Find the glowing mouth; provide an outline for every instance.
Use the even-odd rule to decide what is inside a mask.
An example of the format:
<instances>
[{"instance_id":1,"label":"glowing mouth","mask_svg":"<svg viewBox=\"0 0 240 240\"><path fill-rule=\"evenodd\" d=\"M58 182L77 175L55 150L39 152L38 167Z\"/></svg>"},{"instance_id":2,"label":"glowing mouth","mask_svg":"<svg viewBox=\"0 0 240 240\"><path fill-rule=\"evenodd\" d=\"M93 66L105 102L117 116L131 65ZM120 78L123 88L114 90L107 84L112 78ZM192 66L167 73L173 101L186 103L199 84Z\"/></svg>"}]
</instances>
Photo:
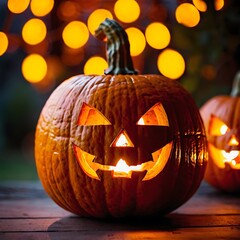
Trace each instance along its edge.
<instances>
[{"instance_id":1,"label":"glowing mouth","mask_svg":"<svg viewBox=\"0 0 240 240\"><path fill-rule=\"evenodd\" d=\"M236 150L234 150L227 152L225 150L221 150L215 147L211 144L209 144L209 152L210 152L215 163L219 168L225 168L225 164L227 163L228 164L233 168L236 169L240 169L240 151Z\"/></svg>"},{"instance_id":2,"label":"glowing mouth","mask_svg":"<svg viewBox=\"0 0 240 240\"><path fill-rule=\"evenodd\" d=\"M104 165L94 162L95 156L88 153L84 151L74 144L73 145L74 151L78 162L81 167L86 174L90 177L99 180L101 180L96 172L97 170L108 171L113 171L113 177L118 177L131 178L132 172L142 172L147 171L145 177L144 175L143 181L152 179L156 176L162 171L166 164L169 158L171 151L173 142L170 142L162 148L152 153L153 161L149 161L138 165L133 165L129 166L123 159L120 159L116 165L117 166Z\"/></svg>"}]
</instances>

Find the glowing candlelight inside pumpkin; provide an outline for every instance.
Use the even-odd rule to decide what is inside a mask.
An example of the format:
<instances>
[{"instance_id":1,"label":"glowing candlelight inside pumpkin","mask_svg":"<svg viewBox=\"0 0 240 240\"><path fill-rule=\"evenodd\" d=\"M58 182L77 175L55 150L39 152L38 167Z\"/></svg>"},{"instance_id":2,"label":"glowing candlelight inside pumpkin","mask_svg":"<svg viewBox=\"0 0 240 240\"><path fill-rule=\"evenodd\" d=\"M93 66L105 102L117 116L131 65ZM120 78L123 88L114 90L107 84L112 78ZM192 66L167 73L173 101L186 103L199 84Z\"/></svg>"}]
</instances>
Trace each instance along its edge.
<instances>
[{"instance_id":1,"label":"glowing candlelight inside pumpkin","mask_svg":"<svg viewBox=\"0 0 240 240\"><path fill-rule=\"evenodd\" d=\"M138 125L145 125L145 123L143 117L141 117L138 122Z\"/></svg>"},{"instance_id":2,"label":"glowing candlelight inside pumpkin","mask_svg":"<svg viewBox=\"0 0 240 240\"><path fill-rule=\"evenodd\" d=\"M223 135L227 132L228 128L225 124L221 126L220 129L221 134Z\"/></svg>"},{"instance_id":3,"label":"glowing candlelight inside pumpkin","mask_svg":"<svg viewBox=\"0 0 240 240\"><path fill-rule=\"evenodd\" d=\"M230 162L234 165L236 164L236 161L232 160L234 159L239 155L239 151L235 150L229 151L231 152L227 152L223 150L222 151L222 155L223 155L225 159L224 161L226 162ZM235 161L235 164L234 163Z\"/></svg>"},{"instance_id":4,"label":"glowing candlelight inside pumpkin","mask_svg":"<svg viewBox=\"0 0 240 240\"><path fill-rule=\"evenodd\" d=\"M120 159L116 165L115 169L113 170L116 172L120 172L129 173L130 169L126 162L124 161L126 160Z\"/></svg>"},{"instance_id":5,"label":"glowing candlelight inside pumpkin","mask_svg":"<svg viewBox=\"0 0 240 240\"><path fill-rule=\"evenodd\" d=\"M116 147L134 147L134 145L130 139L130 138L125 130L124 129L120 131L120 132L114 140L112 144L111 145L111 146Z\"/></svg>"},{"instance_id":6,"label":"glowing candlelight inside pumpkin","mask_svg":"<svg viewBox=\"0 0 240 240\"><path fill-rule=\"evenodd\" d=\"M119 138L116 143L116 147L119 147L128 146L128 142L126 137L122 132L119 137Z\"/></svg>"},{"instance_id":7,"label":"glowing candlelight inside pumpkin","mask_svg":"<svg viewBox=\"0 0 240 240\"><path fill-rule=\"evenodd\" d=\"M109 169L114 171L113 176L116 177L126 177L131 178L132 171L144 171L144 164L141 164L133 166L129 166L124 159L120 159L114 167L110 166Z\"/></svg>"},{"instance_id":8,"label":"glowing candlelight inside pumpkin","mask_svg":"<svg viewBox=\"0 0 240 240\"><path fill-rule=\"evenodd\" d=\"M230 140L228 144L231 146L238 146L239 144L239 143L234 135L233 135Z\"/></svg>"}]
</instances>

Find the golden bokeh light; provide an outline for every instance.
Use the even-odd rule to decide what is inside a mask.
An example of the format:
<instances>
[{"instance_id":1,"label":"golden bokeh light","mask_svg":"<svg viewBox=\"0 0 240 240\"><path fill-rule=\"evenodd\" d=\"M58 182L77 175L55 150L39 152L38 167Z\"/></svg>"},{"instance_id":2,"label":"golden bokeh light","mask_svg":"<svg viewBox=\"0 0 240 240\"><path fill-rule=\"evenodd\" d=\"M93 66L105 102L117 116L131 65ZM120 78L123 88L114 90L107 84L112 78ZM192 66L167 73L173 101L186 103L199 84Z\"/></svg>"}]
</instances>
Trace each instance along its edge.
<instances>
[{"instance_id":1,"label":"golden bokeh light","mask_svg":"<svg viewBox=\"0 0 240 240\"><path fill-rule=\"evenodd\" d=\"M9 43L7 35L3 32L0 32L0 44L1 42L0 47L0 56L1 56L6 52L8 47L8 43Z\"/></svg>"},{"instance_id":2,"label":"golden bokeh light","mask_svg":"<svg viewBox=\"0 0 240 240\"><path fill-rule=\"evenodd\" d=\"M25 42L31 45L34 45L39 43L43 41L46 36L47 32L47 29L45 23L41 20L36 18L32 18L34 19L31 19L24 24L22 31L22 36Z\"/></svg>"},{"instance_id":3,"label":"golden bokeh light","mask_svg":"<svg viewBox=\"0 0 240 240\"><path fill-rule=\"evenodd\" d=\"M22 67L22 73L25 79L30 82L32 83L36 83L39 82L46 76L47 72L47 64L45 60L41 55L35 54L30 54L23 60Z\"/></svg>"},{"instance_id":4,"label":"golden bokeh light","mask_svg":"<svg viewBox=\"0 0 240 240\"><path fill-rule=\"evenodd\" d=\"M175 15L177 22L187 27L194 27L198 24L200 20L200 16L199 12L196 7L192 4L188 3L183 3L178 6L175 12Z\"/></svg>"},{"instance_id":5,"label":"golden bokeh light","mask_svg":"<svg viewBox=\"0 0 240 240\"><path fill-rule=\"evenodd\" d=\"M162 49L168 46L169 43L171 38L170 33L167 27L163 24L159 22L156 22L149 24L146 29L145 32L146 39L149 45L154 48L157 49Z\"/></svg>"},{"instance_id":6,"label":"golden bokeh light","mask_svg":"<svg viewBox=\"0 0 240 240\"><path fill-rule=\"evenodd\" d=\"M88 74L86 75L93 74L102 75L104 74L104 70L108 68L108 64L104 58L97 56L93 56L95 57L92 57L85 63L84 68L84 74Z\"/></svg>"},{"instance_id":7,"label":"golden bokeh light","mask_svg":"<svg viewBox=\"0 0 240 240\"><path fill-rule=\"evenodd\" d=\"M8 8L12 13L19 14L23 12L28 8L30 1L31 0L8 0Z\"/></svg>"},{"instance_id":8,"label":"golden bokeh light","mask_svg":"<svg viewBox=\"0 0 240 240\"><path fill-rule=\"evenodd\" d=\"M137 56L142 53L145 48L146 44L146 40L144 35L138 28L130 27L125 30L128 36L129 41L130 45L130 52L131 56Z\"/></svg>"},{"instance_id":9,"label":"golden bokeh light","mask_svg":"<svg viewBox=\"0 0 240 240\"><path fill-rule=\"evenodd\" d=\"M62 36L64 42L68 47L73 48L75 49L80 48L85 45L88 40L89 36L89 32L87 27L83 22L77 21L73 21L66 25L63 31Z\"/></svg>"},{"instance_id":10,"label":"golden bokeh light","mask_svg":"<svg viewBox=\"0 0 240 240\"><path fill-rule=\"evenodd\" d=\"M54 0L31 0L30 6L32 13L36 16L41 17L47 15L53 8L54 4Z\"/></svg>"},{"instance_id":11,"label":"golden bokeh light","mask_svg":"<svg viewBox=\"0 0 240 240\"><path fill-rule=\"evenodd\" d=\"M160 53L157 62L158 68L161 73L165 76L171 79L177 79L180 77L181 77L185 70L185 63L184 59L181 54L176 51L172 49L166 49Z\"/></svg>"},{"instance_id":12,"label":"golden bokeh light","mask_svg":"<svg viewBox=\"0 0 240 240\"><path fill-rule=\"evenodd\" d=\"M94 35L95 31L98 27L106 18L113 19L111 12L105 9L98 9L94 11L93 11L88 18L87 24L88 26L88 28L91 34Z\"/></svg>"},{"instance_id":13,"label":"golden bokeh light","mask_svg":"<svg viewBox=\"0 0 240 240\"><path fill-rule=\"evenodd\" d=\"M202 12L206 12L207 10L207 5L205 1L201 0L192 0L192 1L194 5L198 10Z\"/></svg>"},{"instance_id":14,"label":"golden bokeh light","mask_svg":"<svg viewBox=\"0 0 240 240\"><path fill-rule=\"evenodd\" d=\"M215 9L218 11L222 9L224 6L224 0L215 0L214 5L215 5Z\"/></svg>"},{"instance_id":15,"label":"golden bokeh light","mask_svg":"<svg viewBox=\"0 0 240 240\"><path fill-rule=\"evenodd\" d=\"M117 18L121 21L126 23L130 23L133 22L138 19L138 18L140 14L140 8L138 3L134 0L117 0L114 6L114 12Z\"/></svg>"}]
</instances>

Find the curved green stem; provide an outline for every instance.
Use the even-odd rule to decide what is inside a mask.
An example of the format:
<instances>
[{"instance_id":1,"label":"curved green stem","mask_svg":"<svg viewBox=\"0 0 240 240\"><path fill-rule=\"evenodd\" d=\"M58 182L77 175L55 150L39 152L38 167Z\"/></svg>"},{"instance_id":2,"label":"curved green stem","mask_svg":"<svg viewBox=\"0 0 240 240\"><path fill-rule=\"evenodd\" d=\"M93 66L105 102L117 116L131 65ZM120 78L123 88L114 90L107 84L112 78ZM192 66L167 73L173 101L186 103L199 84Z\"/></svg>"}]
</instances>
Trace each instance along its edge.
<instances>
[{"instance_id":1,"label":"curved green stem","mask_svg":"<svg viewBox=\"0 0 240 240\"><path fill-rule=\"evenodd\" d=\"M115 75L120 74L137 74L137 73L134 69L131 56L130 55L130 45L128 39L128 37L126 33L119 23L114 20L110 19L107 18L105 21L100 24L98 28L95 32L95 37L98 39L103 40L107 38L106 50L107 54L108 67L109 68L104 71L105 74L111 74Z\"/></svg>"}]
</instances>

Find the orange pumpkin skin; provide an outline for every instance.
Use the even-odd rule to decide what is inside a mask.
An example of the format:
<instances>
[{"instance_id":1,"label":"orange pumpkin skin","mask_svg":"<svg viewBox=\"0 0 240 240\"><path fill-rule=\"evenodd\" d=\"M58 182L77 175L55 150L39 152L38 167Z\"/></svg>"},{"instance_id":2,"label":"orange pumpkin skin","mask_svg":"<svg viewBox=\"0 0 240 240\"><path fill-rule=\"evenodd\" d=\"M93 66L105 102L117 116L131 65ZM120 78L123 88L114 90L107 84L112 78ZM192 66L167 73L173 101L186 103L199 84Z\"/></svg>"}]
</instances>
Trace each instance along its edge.
<instances>
[{"instance_id":1,"label":"orange pumpkin skin","mask_svg":"<svg viewBox=\"0 0 240 240\"><path fill-rule=\"evenodd\" d=\"M240 192L240 156L239 152L240 148L240 96L216 96L209 100L200 108L200 112L204 123L207 134L208 141L209 155L209 160L204 179L210 184L216 188L223 191L235 193L236 192ZM229 129L223 134L217 134L217 128L214 124L213 118L217 118L225 124ZM236 151L236 155L234 162L235 166L232 163L225 160L221 152L224 151L229 152L232 150ZM231 145L231 140L234 136L235 141Z\"/></svg>"},{"instance_id":2,"label":"orange pumpkin skin","mask_svg":"<svg viewBox=\"0 0 240 240\"><path fill-rule=\"evenodd\" d=\"M47 193L61 207L80 216L90 216L95 218L138 216L151 216L168 213L181 205L189 199L198 188L203 177L207 161L207 143L203 124L198 110L191 96L176 82L157 75L113 75L93 76L80 75L71 78L62 83L52 94L46 103L40 115L36 130L35 147L35 158L39 177ZM152 144L157 144L161 147L171 141L172 145L171 152L162 171L149 180L143 181L146 171L140 172L132 171L131 178L119 177L114 177L111 171L98 171L99 179L95 179L86 174L79 164L73 146L78 146L88 152L98 156L98 162L102 165L113 165L117 163L109 157L109 147L121 128L124 128L137 148L137 152L150 150ZM155 104L161 102L166 112L169 123L167 132L158 132L158 126L149 126L157 133L148 135L148 131L144 132L136 126L136 121ZM79 119L80 111L83 103L87 103L100 111L110 121L112 125L100 126L79 126ZM139 164L145 160L138 156L134 165Z\"/></svg>"}]
</instances>

